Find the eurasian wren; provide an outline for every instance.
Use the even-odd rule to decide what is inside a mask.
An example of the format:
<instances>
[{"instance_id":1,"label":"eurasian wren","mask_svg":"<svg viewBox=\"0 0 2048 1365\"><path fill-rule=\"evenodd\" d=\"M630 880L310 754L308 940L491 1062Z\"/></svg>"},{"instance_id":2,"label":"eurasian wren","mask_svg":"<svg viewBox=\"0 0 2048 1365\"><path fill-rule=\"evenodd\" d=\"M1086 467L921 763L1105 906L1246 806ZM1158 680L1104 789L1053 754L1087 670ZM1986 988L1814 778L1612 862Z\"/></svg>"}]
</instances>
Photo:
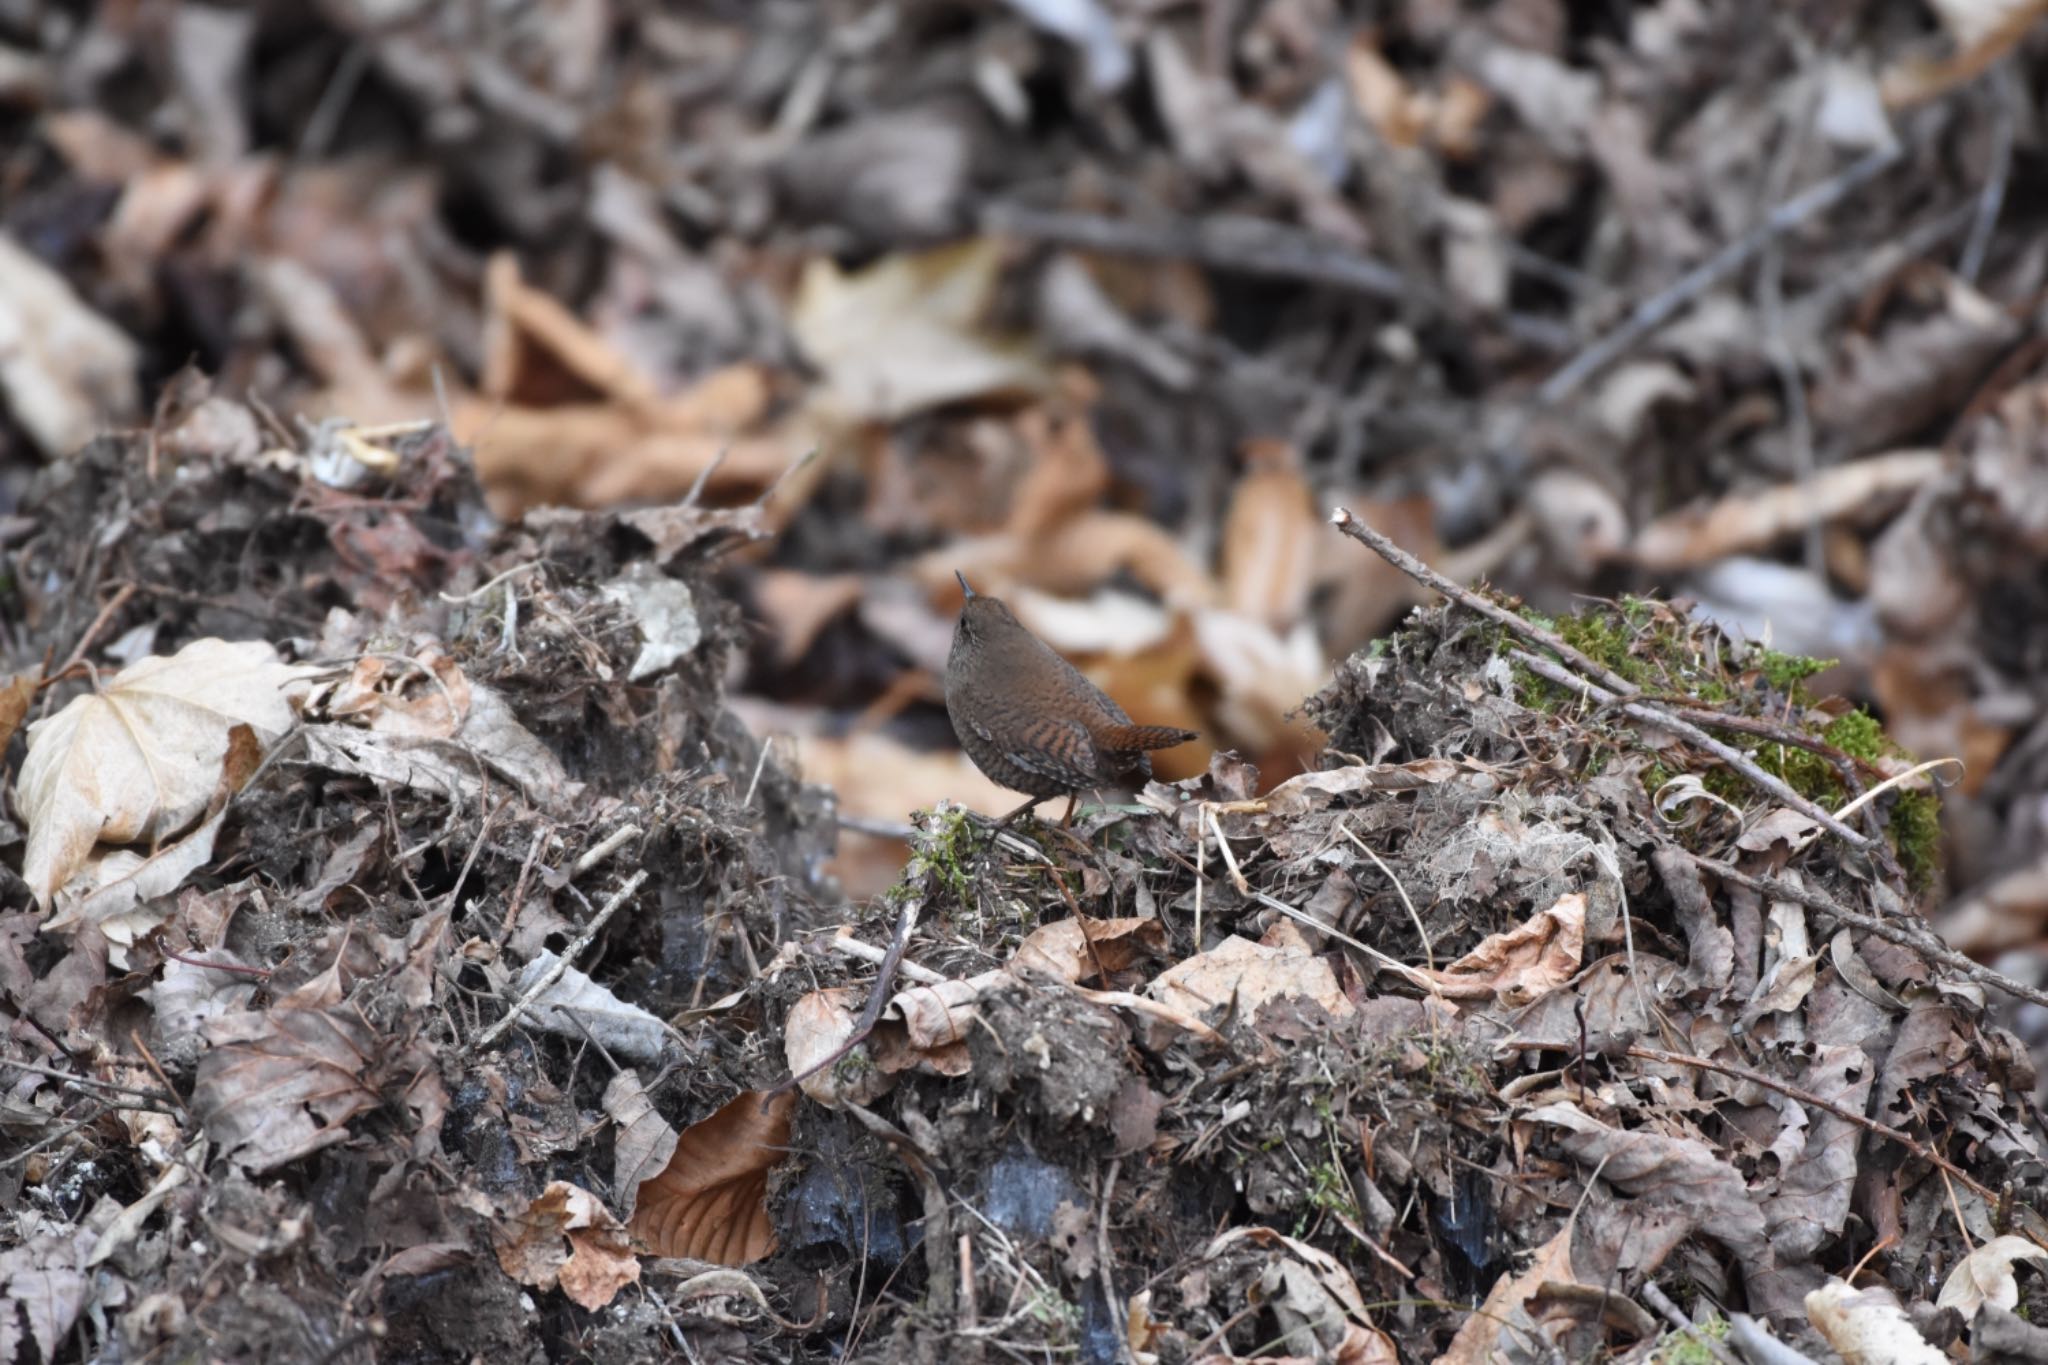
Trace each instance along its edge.
<instances>
[{"instance_id":1,"label":"eurasian wren","mask_svg":"<svg viewBox=\"0 0 2048 1365\"><path fill-rule=\"evenodd\" d=\"M1150 750L1168 748L1198 737L1194 732L1175 727L1134 725L1127 713L1069 662L1028 631L999 599L976 593L956 571L965 596L945 671L946 706L959 742L978 768L1000 786L1029 794L1031 799L1002 818L1003 825L1050 796L1069 795L1068 821L1079 793L1107 786L1140 786L1151 779Z\"/></svg>"}]
</instances>

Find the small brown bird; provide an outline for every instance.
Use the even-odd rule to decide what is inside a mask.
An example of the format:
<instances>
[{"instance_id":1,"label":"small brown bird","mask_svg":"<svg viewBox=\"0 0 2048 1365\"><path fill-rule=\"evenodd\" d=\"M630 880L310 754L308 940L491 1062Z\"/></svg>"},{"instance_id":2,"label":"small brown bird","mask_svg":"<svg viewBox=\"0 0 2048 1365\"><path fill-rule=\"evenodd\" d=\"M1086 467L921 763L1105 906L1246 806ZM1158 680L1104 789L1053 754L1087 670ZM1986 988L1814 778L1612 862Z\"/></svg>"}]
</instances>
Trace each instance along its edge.
<instances>
[{"instance_id":1,"label":"small brown bird","mask_svg":"<svg viewBox=\"0 0 2048 1365\"><path fill-rule=\"evenodd\" d=\"M951 645L945 677L946 706L959 742L978 768L996 783L1031 797L1000 820L1003 826L1046 798L1064 794L1070 797L1062 828L1071 820L1078 793L1107 786L1139 786L1151 779L1150 750L1168 748L1197 738L1196 732L1175 727L1134 725L1125 711L1060 655L1028 631L1000 600L978 593L955 571L966 597Z\"/></svg>"}]
</instances>

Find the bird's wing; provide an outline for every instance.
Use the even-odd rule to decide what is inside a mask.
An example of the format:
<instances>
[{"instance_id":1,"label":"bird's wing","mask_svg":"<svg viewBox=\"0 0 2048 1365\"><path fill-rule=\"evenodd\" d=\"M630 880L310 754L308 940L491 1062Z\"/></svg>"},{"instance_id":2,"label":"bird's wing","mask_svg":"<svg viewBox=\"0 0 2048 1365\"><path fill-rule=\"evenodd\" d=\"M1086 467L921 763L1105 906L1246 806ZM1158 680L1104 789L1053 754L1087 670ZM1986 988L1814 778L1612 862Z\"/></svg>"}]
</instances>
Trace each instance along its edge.
<instances>
[{"instance_id":1,"label":"bird's wing","mask_svg":"<svg viewBox=\"0 0 2048 1365\"><path fill-rule=\"evenodd\" d=\"M1090 789L1102 782L1101 776L1093 770L1094 748L1085 727L1076 722L1047 722L1035 728L1032 745L1007 748L1004 755L1018 767L1033 774L1076 790Z\"/></svg>"}]
</instances>

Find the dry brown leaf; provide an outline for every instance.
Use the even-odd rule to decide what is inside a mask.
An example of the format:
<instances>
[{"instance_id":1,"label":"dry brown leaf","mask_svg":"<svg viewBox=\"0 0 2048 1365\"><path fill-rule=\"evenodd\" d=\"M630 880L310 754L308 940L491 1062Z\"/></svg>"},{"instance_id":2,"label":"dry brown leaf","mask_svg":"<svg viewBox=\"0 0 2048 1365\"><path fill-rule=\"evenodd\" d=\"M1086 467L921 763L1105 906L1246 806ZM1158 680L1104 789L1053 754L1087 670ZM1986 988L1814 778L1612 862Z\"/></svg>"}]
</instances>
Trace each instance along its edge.
<instances>
[{"instance_id":1,"label":"dry brown leaf","mask_svg":"<svg viewBox=\"0 0 2048 1365\"><path fill-rule=\"evenodd\" d=\"M964 1074L964 1070L952 1071L943 1051L961 1045L978 1014L978 1004L984 993L995 985L1009 979L1007 970L999 969L972 978L950 979L930 985L916 985L896 994L889 1003L887 1013L903 1019L906 1044L913 1058L928 1062L943 1074ZM894 1063L886 1055L877 1062L886 1068Z\"/></svg>"},{"instance_id":2,"label":"dry brown leaf","mask_svg":"<svg viewBox=\"0 0 2048 1365\"><path fill-rule=\"evenodd\" d=\"M817 1104L835 1110L845 1103L868 1105L895 1086L894 1074L877 1064L811 1070L837 1050L851 1035L868 993L860 987L833 987L806 993L790 1009L783 1023L785 1061L802 1091ZM863 1044L871 1062L881 1043L873 1032Z\"/></svg>"},{"instance_id":3,"label":"dry brown leaf","mask_svg":"<svg viewBox=\"0 0 2048 1365\"><path fill-rule=\"evenodd\" d=\"M806 446L799 435L747 435L744 423L728 422L718 402L692 403L685 398L644 409L587 403L550 407L500 407L483 400L458 397L452 404L450 427L456 441L474 446L478 471L496 504L517 510L548 504L597 508L625 501L664 502L684 496L710 471L704 486L713 493L725 495L759 492L787 471ZM733 372L742 386L752 388L755 371ZM720 375L712 375L699 388L727 383Z\"/></svg>"},{"instance_id":4,"label":"dry brown leaf","mask_svg":"<svg viewBox=\"0 0 2048 1365\"><path fill-rule=\"evenodd\" d=\"M1214 1008L1225 1007L1234 1018L1255 1019L1259 1008L1269 1001L1298 997L1314 1001L1334 1018L1345 1018L1356 1011L1344 994L1328 962L1311 950L1293 927L1283 921L1266 935L1268 941L1256 943L1232 934L1216 947L1165 969L1145 987L1145 994L1174 1009L1199 1018Z\"/></svg>"},{"instance_id":5,"label":"dry brown leaf","mask_svg":"<svg viewBox=\"0 0 2048 1365\"><path fill-rule=\"evenodd\" d=\"M786 1156L796 1095L792 1090L772 1095L745 1090L711 1116L683 1131L666 1170L642 1186L631 1227L634 1236L660 1256L707 1260L723 1266L742 1266L766 1257L774 1248L776 1235L765 1204L767 1173Z\"/></svg>"},{"instance_id":6,"label":"dry brown leaf","mask_svg":"<svg viewBox=\"0 0 2048 1365\"><path fill-rule=\"evenodd\" d=\"M1397 67L1382 54L1378 45L1379 35L1371 29L1361 28L1353 37L1346 54L1345 69L1346 83L1353 102L1364 119L1394 147L1412 148L1420 145L1433 115L1428 97L1412 89Z\"/></svg>"},{"instance_id":7,"label":"dry brown leaf","mask_svg":"<svg viewBox=\"0 0 2048 1365\"><path fill-rule=\"evenodd\" d=\"M1658 518L1638 531L1629 554L1639 566L1659 572L1693 568L1729 555L1765 550L1811 524L1867 515L1913 492L1941 474L1947 462L1938 450L1904 450L1873 456L1826 468L1805 481L1782 484L1752 493L1727 495L1709 506L1685 508Z\"/></svg>"},{"instance_id":8,"label":"dry brown leaf","mask_svg":"<svg viewBox=\"0 0 2048 1365\"><path fill-rule=\"evenodd\" d=\"M806 780L826 784L838 792L842 808L853 814L901 821L909 811L932 808L945 799L983 814L999 815L1016 806L1020 797L983 776L958 750L931 751L915 750L884 734L870 733L834 738L807 736L795 740L799 768Z\"/></svg>"},{"instance_id":9,"label":"dry brown leaf","mask_svg":"<svg viewBox=\"0 0 2048 1365\"><path fill-rule=\"evenodd\" d=\"M1246 471L1233 491L1221 533L1220 564L1223 606L1281 632L1303 619L1314 580L1319 540L1327 534L1294 447L1282 441L1259 439L1245 443Z\"/></svg>"},{"instance_id":10,"label":"dry brown leaf","mask_svg":"<svg viewBox=\"0 0 2048 1365\"><path fill-rule=\"evenodd\" d=\"M500 1267L518 1283L544 1290L559 1287L573 1302L592 1312L607 1306L622 1288L639 1280L641 1267L627 1231L593 1194L567 1181L553 1181L528 1207L499 1230L495 1248Z\"/></svg>"},{"instance_id":11,"label":"dry brown leaf","mask_svg":"<svg viewBox=\"0 0 2048 1365\"><path fill-rule=\"evenodd\" d=\"M1203 1251L1203 1260L1214 1261L1244 1244L1268 1251L1257 1282L1256 1297L1277 1316L1286 1339L1313 1342L1317 1352L1301 1359L1325 1360L1350 1365L1398 1365L1399 1355L1391 1339L1375 1326L1353 1276L1336 1257L1311 1245L1263 1226L1236 1227L1216 1237Z\"/></svg>"},{"instance_id":12,"label":"dry brown leaf","mask_svg":"<svg viewBox=\"0 0 2048 1365\"><path fill-rule=\"evenodd\" d=\"M45 909L56 891L76 874L96 844L168 839L202 817L224 780L233 726L245 723L265 747L279 739L294 721L293 699L312 670L282 663L268 644L258 641L231 643L212 638L198 640L171 656L151 657L120 671L97 693L76 698L60 712L30 726L18 790L30 829L22 876Z\"/></svg>"},{"instance_id":13,"label":"dry brown leaf","mask_svg":"<svg viewBox=\"0 0 2048 1365\"><path fill-rule=\"evenodd\" d=\"M1386 561L1343 536L1324 533L1314 539L1319 553L1315 587L1329 591L1328 607L1322 611L1323 644L1333 657L1342 657L1387 629L1399 615L1426 596L1413 581ZM1391 538L1401 548L1434 565L1442 561L1434 528L1434 504L1421 496L1400 500L1356 498L1341 501L1362 521Z\"/></svg>"},{"instance_id":14,"label":"dry brown leaf","mask_svg":"<svg viewBox=\"0 0 2048 1365\"><path fill-rule=\"evenodd\" d=\"M1917 56L1901 60L1883 74L1881 86L1886 106L1896 110L1926 101L1978 76L2016 46L2048 9L2043 0L1929 0L1957 50L1945 59L1933 60Z\"/></svg>"},{"instance_id":15,"label":"dry brown leaf","mask_svg":"<svg viewBox=\"0 0 2048 1365\"><path fill-rule=\"evenodd\" d=\"M1061 398L1020 412L1014 427L1034 459L1016 494L1004 529L1022 541L1032 541L1094 506L1109 487L1109 468L1095 437L1087 411L1095 396L1093 383L1070 370L1063 373Z\"/></svg>"},{"instance_id":16,"label":"dry brown leaf","mask_svg":"<svg viewBox=\"0 0 2048 1365\"><path fill-rule=\"evenodd\" d=\"M10 676L0 684L0 752L4 750L25 717L36 695L41 678L41 668L39 666L22 673Z\"/></svg>"},{"instance_id":17,"label":"dry brown leaf","mask_svg":"<svg viewBox=\"0 0 2048 1365\"><path fill-rule=\"evenodd\" d=\"M1300 707L1301 699L1318 691L1329 678L1330 666L1312 622L1301 621L1283 634L1260 621L1228 611L1210 610L1194 614L1194 629L1205 671L1221 693L1216 710L1225 730L1238 742L1262 753L1277 747L1303 752L1314 748L1307 722L1291 714Z\"/></svg>"},{"instance_id":18,"label":"dry brown leaf","mask_svg":"<svg viewBox=\"0 0 2048 1365\"><path fill-rule=\"evenodd\" d=\"M461 729L471 710L471 694L465 673L453 659L437 648L427 647L410 661L398 657L368 656L358 659L349 677L338 685L324 707L332 718L354 720L382 733L439 738L451 737Z\"/></svg>"},{"instance_id":19,"label":"dry brown leaf","mask_svg":"<svg viewBox=\"0 0 2048 1365\"><path fill-rule=\"evenodd\" d=\"M923 252L893 254L849 275L825 257L807 261L790 313L790 326L803 350L825 375L822 391L814 398L827 410L854 420L891 421L949 403L995 395L1036 392L1047 379L1044 364L1028 342L995 338L982 329L999 281L1003 249L998 239L984 237Z\"/></svg>"},{"instance_id":20,"label":"dry brown leaf","mask_svg":"<svg viewBox=\"0 0 2048 1365\"><path fill-rule=\"evenodd\" d=\"M1573 1229L1569 1223L1535 1251L1531 1264L1519 1274L1497 1278L1480 1308L1465 1319L1447 1349L1435 1360L1434 1365L1486 1365L1495 1358L1495 1349L1503 1332L1512 1326L1525 1331L1526 1304L1546 1282L1576 1283L1569 1252Z\"/></svg>"},{"instance_id":21,"label":"dry brown leaf","mask_svg":"<svg viewBox=\"0 0 2048 1365\"><path fill-rule=\"evenodd\" d=\"M1333 797L1374 791L1389 792L1417 790L1451 781L1467 773L1478 775L1483 771L1449 759L1427 758L1400 764L1349 764L1342 767L1302 773L1283 782L1254 801L1222 803L1214 807L1220 812L1252 811L1272 814L1290 820L1325 808Z\"/></svg>"},{"instance_id":22,"label":"dry brown leaf","mask_svg":"<svg viewBox=\"0 0 2048 1365\"><path fill-rule=\"evenodd\" d=\"M137 908L176 891L191 874L212 861L214 846L225 817L226 792L211 814L188 834L146 855L132 848L99 848L56 897L57 912L44 925L46 932L60 932L81 923L92 923L115 947L124 948L171 917L169 908L143 909Z\"/></svg>"},{"instance_id":23,"label":"dry brown leaf","mask_svg":"<svg viewBox=\"0 0 2048 1365\"><path fill-rule=\"evenodd\" d=\"M1162 956L1168 947L1164 926L1158 919L1133 917L1098 920L1069 918L1040 926L1027 935L1013 955L1008 967L1011 972L1036 971L1072 983L1079 983L1106 973L1115 976L1143 957Z\"/></svg>"},{"instance_id":24,"label":"dry brown leaf","mask_svg":"<svg viewBox=\"0 0 2048 1365\"><path fill-rule=\"evenodd\" d=\"M509 251L494 253L486 268L482 393L499 402L546 406L563 400L565 378L583 386L586 392L627 407L650 406L659 398L652 383L630 360L584 324L552 296L523 283L516 257ZM564 373L550 377L550 367Z\"/></svg>"},{"instance_id":25,"label":"dry brown leaf","mask_svg":"<svg viewBox=\"0 0 2048 1365\"><path fill-rule=\"evenodd\" d=\"M1958 950L1987 960L2000 951L2037 942L2048 928L2048 852L2018 867L1981 883L1950 904L1935 921L1943 940Z\"/></svg>"},{"instance_id":26,"label":"dry brown leaf","mask_svg":"<svg viewBox=\"0 0 2048 1365\"><path fill-rule=\"evenodd\" d=\"M1568 893L1540 914L1508 931L1488 936L1474 949L1445 968L1417 973L1436 982L1443 995L1455 1000L1496 998L1503 1007L1516 1008L1530 1003L1571 979L1581 965L1587 900L1583 893Z\"/></svg>"},{"instance_id":27,"label":"dry brown leaf","mask_svg":"<svg viewBox=\"0 0 2048 1365\"><path fill-rule=\"evenodd\" d=\"M317 408L354 421L395 421L435 415L431 395L409 404L399 393L374 354L374 349L329 281L295 260L276 256L256 262L248 277L270 313L282 323L304 363L324 382L325 389Z\"/></svg>"},{"instance_id":28,"label":"dry brown leaf","mask_svg":"<svg viewBox=\"0 0 2048 1365\"><path fill-rule=\"evenodd\" d=\"M381 1098L369 1077L379 1050L379 1039L360 1014L345 1005L326 1008L275 1008L225 1014L204 1022L200 1028L209 1046L200 1056L192 1108L224 1155L253 1173L262 1173L347 1138L347 1120L380 1105Z\"/></svg>"},{"instance_id":29,"label":"dry brown leaf","mask_svg":"<svg viewBox=\"0 0 2048 1365\"><path fill-rule=\"evenodd\" d=\"M859 604L865 583L861 574L816 575L793 569L766 569L755 581L754 602L766 617L773 633L777 661L786 667L802 658L830 622Z\"/></svg>"}]
</instances>

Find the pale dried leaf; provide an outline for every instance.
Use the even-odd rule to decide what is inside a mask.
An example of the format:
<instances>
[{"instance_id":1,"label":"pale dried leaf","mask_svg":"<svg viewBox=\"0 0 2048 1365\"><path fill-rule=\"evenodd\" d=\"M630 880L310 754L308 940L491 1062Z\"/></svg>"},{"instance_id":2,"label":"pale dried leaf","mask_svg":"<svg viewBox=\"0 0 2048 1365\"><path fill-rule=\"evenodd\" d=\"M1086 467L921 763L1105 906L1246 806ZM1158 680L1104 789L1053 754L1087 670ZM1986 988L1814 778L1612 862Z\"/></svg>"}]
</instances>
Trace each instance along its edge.
<instances>
[{"instance_id":1,"label":"pale dried leaf","mask_svg":"<svg viewBox=\"0 0 2048 1365\"><path fill-rule=\"evenodd\" d=\"M1583 893L1569 893L1546 910L1510 930L1489 936L1470 952L1443 969L1419 973L1435 981L1443 995L1458 1000L1497 998L1501 1006L1514 1009L1532 1002L1571 979L1581 965L1587 901Z\"/></svg>"},{"instance_id":2,"label":"pale dried leaf","mask_svg":"<svg viewBox=\"0 0 2048 1365\"><path fill-rule=\"evenodd\" d=\"M1435 1360L1434 1365L1488 1365L1495 1357L1496 1346L1505 1330L1528 1331L1532 1326L1525 1306L1546 1282L1577 1283L1570 1256L1572 1227L1568 1224L1536 1250L1528 1267L1518 1274L1502 1276L1495 1281L1484 1302L1462 1323L1448 1348Z\"/></svg>"},{"instance_id":3,"label":"pale dried leaf","mask_svg":"<svg viewBox=\"0 0 2048 1365\"><path fill-rule=\"evenodd\" d=\"M539 995L522 1018L522 1025L574 1040L594 1039L612 1054L633 1061L659 1063L671 1035L660 1019L643 1009L620 1000L614 993L571 965ZM560 960L556 953L544 950L525 965L513 986L513 997L520 998Z\"/></svg>"},{"instance_id":4,"label":"pale dried leaf","mask_svg":"<svg viewBox=\"0 0 2048 1365\"><path fill-rule=\"evenodd\" d=\"M1035 391L1045 380L1044 366L1028 344L995 338L981 329L999 278L1003 249L995 238L980 238L928 251L890 255L859 271L848 275L826 258L808 261L789 315L791 328L807 355L825 374L825 401L852 418L891 421L944 404L996 394Z\"/></svg>"},{"instance_id":5,"label":"pale dried leaf","mask_svg":"<svg viewBox=\"0 0 2048 1365\"><path fill-rule=\"evenodd\" d=\"M1763 551L1815 524L1866 515L1907 496L1940 475L1946 466L1945 456L1934 450L1901 450L1825 468L1807 480L1778 485L1752 493L1726 495L1709 506L1688 507L1667 514L1643 527L1636 536L1630 554L1641 567L1662 572L1696 567L1731 554Z\"/></svg>"},{"instance_id":6,"label":"pale dried leaf","mask_svg":"<svg viewBox=\"0 0 2048 1365\"><path fill-rule=\"evenodd\" d=\"M0 401L15 421L48 459L68 455L106 425L133 416L140 404L135 382L139 361L136 345L125 332L88 307L63 277L5 234L0 234Z\"/></svg>"},{"instance_id":7,"label":"pale dried leaf","mask_svg":"<svg viewBox=\"0 0 2048 1365\"><path fill-rule=\"evenodd\" d=\"M347 1120L377 1106L381 1099L368 1080L379 1042L360 1014L343 1005L321 1009L284 1008L224 1014L200 1026L209 1046L200 1059L191 1108L225 1155L253 1173L262 1173L347 1138Z\"/></svg>"},{"instance_id":8,"label":"pale dried leaf","mask_svg":"<svg viewBox=\"0 0 2048 1365\"><path fill-rule=\"evenodd\" d=\"M793 569L766 569L754 582L754 602L769 622L778 663L786 667L802 659L829 623L854 609L862 601L864 577L854 573L819 575Z\"/></svg>"},{"instance_id":9,"label":"pale dried leaf","mask_svg":"<svg viewBox=\"0 0 2048 1365\"><path fill-rule=\"evenodd\" d=\"M683 1131L666 1170L641 1187L639 1205L631 1224L632 1233L658 1255L706 1260L725 1266L742 1266L766 1257L775 1247L775 1233L765 1204L767 1175L786 1155L796 1094L743 1091L711 1116Z\"/></svg>"},{"instance_id":10,"label":"pale dried leaf","mask_svg":"<svg viewBox=\"0 0 2048 1365\"><path fill-rule=\"evenodd\" d=\"M18 790L30 828L22 875L42 906L79 870L96 842L123 843L166 838L179 833L205 812L224 779L232 726L246 723L263 748L275 742L294 722L293 695L312 670L282 663L267 642L233 642L199 639L173 655L153 657L120 671L98 693L75 698L64 710L31 726Z\"/></svg>"},{"instance_id":11,"label":"pale dried leaf","mask_svg":"<svg viewBox=\"0 0 2048 1365\"><path fill-rule=\"evenodd\" d=\"M877 1039L872 1035L847 1055L846 1065L811 1070L838 1049L852 1033L867 993L858 987L834 987L807 993L792 1006L784 1021L784 1055L792 1075L802 1076L799 1086L810 1099L827 1108L838 1108L842 1103L869 1104L893 1087L894 1077L872 1061Z\"/></svg>"},{"instance_id":12,"label":"pale dried leaf","mask_svg":"<svg viewBox=\"0 0 2048 1365\"><path fill-rule=\"evenodd\" d=\"M1844 1280L1830 1278L1822 1288L1809 1292L1804 1301L1809 1321L1848 1365L1947 1365L1948 1357L1921 1336L1893 1293L1879 1286L1859 1291Z\"/></svg>"},{"instance_id":13,"label":"pale dried leaf","mask_svg":"<svg viewBox=\"0 0 2048 1365\"><path fill-rule=\"evenodd\" d=\"M641 1184L665 1169L673 1155L679 1136L655 1108L634 1071L622 1070L611 1079L602 1098L603 1111L615 1122L613 1191L621 1203L621 1213L630 1223Z\"/></svg>"},{"instance_id":14,"label":"pale dried leaf","mask_svg":"<svg viewBox=\"0 0 2048 1365\"><path fill-rule=\"evenodd\" d=\"M1318 548L1326 530L1293 448L1285 443L1263 440L1246 443L1247 471L1234 488L1222 529L1220 557L1223 603L1232 611L1276 630L1285 630L1303 618L1314 581Z\"/></svg>"},{"instance_id":15,"label":"pale dried leaf","mask_svg":"<svg viewBox=\"0 0 2048 1365\"><path fill-rule=\"evenodd\" d=\"M0 1348L15 1342L8 1358L20 1360L18 1320L25 1316L29 1336L35 1341L45 1363L59 1358L59 1348L83 1309L91 1281L84 1266L98 1232L88 1223L65 1224L26 1206L14 1215L22 1244L0 1253Z\"/></svg>"},{"instance_id":16,"label":"pale dried leaf","mask_svg":"<svg viewBox=\"0 0 2048 1365\"><path fill-rule=\"evenodd\" d=\"M629 673L629 680L639 682L667 669L694 650L704 634L690 585L659 572L643 562L633 565L627 573L603 585L600 590L605 599L621 605L632 618L643 642Z\"/></svg>"},{"instance_id":17,"label":"pale dried leaf","mask_svg":"<svg viewBox=\"0 0 2048 1365\"><path fill-rule=\"evenodd\" d=\"M2009 1311L2017 1305L2019 1294L2015 1270L2018 1260L2048 1261L2048 1252L2024 1237L2006 1234L1994 1238L1973 1250L1958 1263L1945 1282L1936 1302L1938 1308L1955 1307L1968 1322L1987 1304Z\"/></svg>"},{"instance_id":18,"label":"pale dried leaf","mask_svg":"<svg viewBox=\"0 0 2048 1365\"><path fill-rule=\"evenodd\" d=\"M1051 596L1022 585L1010 592L1007 600L1021 624L1057 651L1068 656L1100 653L1126 655L1141 653L1164 642L1175 628L1171 612L1143 598L1106 588L1084 601Z\"/></svg>"},{"instance_id":19,"label":"pale dried leaf","mask_svg":"<svg viewBox=\"0 0 2048 1365\"><path fill-rule=\"evenodd\" d=\"M1071 983L1085 982L1106 972L1112 976L1125 970L1142 957L1162 956L1168 947L1164 926L1158 919L1135 917L1099 920L1069 918L1040 926L1032 931L1017 948L1008 967L1014 973L1037 972Z\"/></svg>"},{"instance_id":20,"label":"pale dried leaf","mask_svg":"<svg viewBox=\"0 0 2048 1365\"><path fill-rule=\"evenodd\" d=\"M1145 994L1176 1010L1200 1018L1212 1009L1225 1008L1235 1017L1253 1019L1266 1002L1298 997L1314 1001L1333 1017L1343 1018L1355 1010L1340 988L1328 962L1308 949L1295 933L1276 929L1277 943L1257 943L1232 934L1214 948L1191 957L1160 973L1145 989Z\"/></svg>"},{"instance_id":21,"label":"pale dried leaf","mask_svg":"<svg viewBox=\"0 0 2048 1365\"><path fill-rule=\"evenodd\" d=\"M1719 1240L1737 1255L1761 1263L1768 1253L1764 1218L1741 1174L1701 1139L1610 1127L1568 1103L1553 1103L1529 1112L1527 1119L1559 1130L1558 1142L1589 1169L1598 1165L1605 1180L1635 1201L1644 1218L1657 1217L1663 1224L1696 1228ZM1676 1244L1668 1226L1662 1240Z\"/></svg>"},{"instance_id":22,"label":"pale dried leaf","mask_svg":"<svg viewBox=\"0 0 2048 1365\"><path fill-rule=\"evenodd\" d=\"M1296 775L1255 801L1223 805L1220 810L1244 809L1261 811L1292 820L1325 808L1335 797L1370 792L1396 792L1417 790L1452 781L1469 772L1477 773L1450 759L1428 758L1401 764L1354 764Z\"/></svg>"}]
</instances>

